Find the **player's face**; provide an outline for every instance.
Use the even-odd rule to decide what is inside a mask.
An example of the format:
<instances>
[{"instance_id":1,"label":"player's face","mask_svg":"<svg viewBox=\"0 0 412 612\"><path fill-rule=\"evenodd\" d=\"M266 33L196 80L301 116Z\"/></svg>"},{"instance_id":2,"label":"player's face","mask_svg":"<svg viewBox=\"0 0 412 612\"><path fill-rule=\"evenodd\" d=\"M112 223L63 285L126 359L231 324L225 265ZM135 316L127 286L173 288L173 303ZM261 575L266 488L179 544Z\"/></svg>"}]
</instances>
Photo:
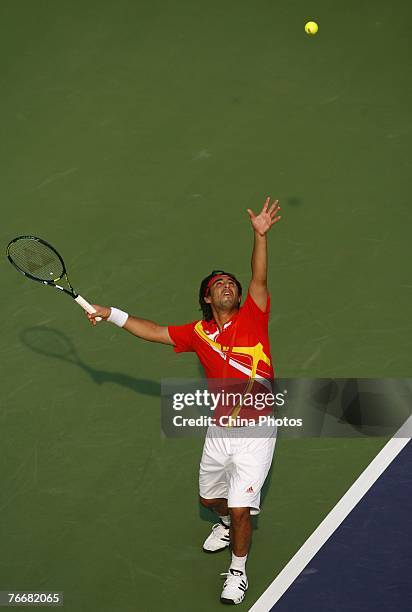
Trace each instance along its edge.
<instances>
[{"instance_id":1,"label":"player's face","mask_svg":"<svg viewBox=\"0 0 412 612\"><path fill-rule=\"evenodd\" d=\"M217 309L230 311L238 307L240 301L238 288L235 282L231 277L225 276L226 277L219 278L211 285L209 294L204 300L209 303Z\"/></svg>"}]
</instances>

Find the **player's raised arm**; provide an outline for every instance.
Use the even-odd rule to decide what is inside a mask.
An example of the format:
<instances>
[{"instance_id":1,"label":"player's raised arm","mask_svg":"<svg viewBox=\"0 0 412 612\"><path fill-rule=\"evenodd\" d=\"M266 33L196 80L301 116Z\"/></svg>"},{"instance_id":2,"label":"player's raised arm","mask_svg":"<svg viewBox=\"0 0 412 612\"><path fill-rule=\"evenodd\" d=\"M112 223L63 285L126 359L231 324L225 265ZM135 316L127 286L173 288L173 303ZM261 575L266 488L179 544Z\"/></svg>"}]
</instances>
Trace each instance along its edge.
<instances>
[{"instance_id":1,"label":"player's raised arm","mask_svg":"<svg viewBox=\"0 0 412 612\"><path fill-rule=\"evenodd\" d=\"M170 337L167 326L162 326L152 321L139 318L130 315L118 309L101 306L94 304L96 312L92 314L85 313L92 325L96 325L96 318L99 317L103 320L114 323L134 335L147 341L162 343L173 346L175 344Z\"/></svg>"},{"instance_id":2,"label":"player's raised arm","mask_svg":"<svg viewBox=\"0 0 412 612\"><path fill-rule=\"evenodd\" d=\"M252 276L249 287L250 295L261 310L265 310L267 302L267 239L266 234L276 222L280 220L281 216L279 215L280 207L277 199L270 206L270 197L267 197L261 212L256 217L251 209L247 209L254 232L254 243L251 262L252 272Z\"/></svg>"}]
</instances>

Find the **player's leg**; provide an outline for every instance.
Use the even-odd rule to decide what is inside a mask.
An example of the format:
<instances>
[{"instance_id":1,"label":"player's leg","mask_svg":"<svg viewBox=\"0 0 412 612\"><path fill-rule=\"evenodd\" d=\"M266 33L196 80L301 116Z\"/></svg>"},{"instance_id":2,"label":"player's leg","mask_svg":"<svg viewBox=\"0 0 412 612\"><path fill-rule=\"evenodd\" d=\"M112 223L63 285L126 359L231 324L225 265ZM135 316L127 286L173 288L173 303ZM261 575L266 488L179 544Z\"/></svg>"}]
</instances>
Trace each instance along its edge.
<instances>
[{"instance_id":1,"label":"player's leg","mask_svg":"<svg viewBox=\"0 0 412 612\"><path fill-rule=\"evenodd\" d=\"M250 546L252 534L252 526L250 512L250 507L236 507L238 508L231 507L229 511L231 519L230 534L232 551L236 557L245 557L248 553Z\"/></svg>"},{"instance_id":2,"label":"player's leg","mask_svg":"<svg viewBox=\"0 0 412 612\"><path fill-rule=\"evenodd\" d=\"M249 507L230 507L229 510L231 518L230 537L232 552L232 557L231 562L223 588L221 596L221 602L227 604L237 604L243 601L248 586L248 582L246 574L246 562L251 541L252 527Z\"/></svg>"},{"instance_id":3,"label":"player's leg","mask_svg":"<svg viewBox=\"0 0 412 612\"><path fill-rule=\"evenodd\" d=\"M252 535L251 514L257 514L260 510L260 492L270 468L272 462L276 439L274 430L272 435L267 438L244 438L232 440L233 466L228 486L228 506L231 517L231 531L232 559L222 593L221 598L222 603L236 604L241 602L244 598L248 585L246 573L246 564ZM246 429L242 435L247 436Z\"/></svg>"},{"instance_id":4,"label":"player's leg","mask_svg":"<svg viewBox=\"0 0 412 612\"><path fill-rule=\"evenodd\" d=\"M228 518L229 514L227 503L227 498L207 499L200 496L199 497L200 504L214 512L221 517Z\"/></svg>"},{"instance_id":5,"label":"player's leg","mask_svg":"<svg viewBox=\"0 0 412 612\"><path fill-rule=\"evenodd\" d=\"M216 513L219 518L219 522L214 524L210 534L203 544L203 548L204 552L213 553L223 550L229 546L230 542L230 535L229 531L230 519L227 504L227 480L228 457L224 447L224 441L218 438L207 435L205 440L199 472L199 481L200 503L205 507Z\"/></svg>"}]
</instances>

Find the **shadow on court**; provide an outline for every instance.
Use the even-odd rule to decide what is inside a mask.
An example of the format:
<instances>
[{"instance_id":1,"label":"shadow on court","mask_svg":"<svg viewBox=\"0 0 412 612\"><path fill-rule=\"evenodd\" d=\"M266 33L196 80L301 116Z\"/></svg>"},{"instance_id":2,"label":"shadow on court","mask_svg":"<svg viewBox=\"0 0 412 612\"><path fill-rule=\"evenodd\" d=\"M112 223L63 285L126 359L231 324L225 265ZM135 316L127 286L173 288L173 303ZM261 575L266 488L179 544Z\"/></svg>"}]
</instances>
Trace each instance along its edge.
<instances>
[{"instance_id":1,"label":"shadow on court","mask_svg":"<svg viewBox=\"0 0 412 612\"><path fill-rule=\"evenodd\" d=\"M152 380L135 378L121 372L102 370L93 368L83 361L78 354L76 348L70 338L60 331L55 329L41 326L34 326L21 331L20 338L23 344L33 352L52 358L58 359L67 363L77 366L89 374L93 382L100 385L106 383L114 383L130 389L139 394L154 396L160 396L161 388L160 383Z\"/></svg>"},{"instance_id":2,"label":"shadow on court","mask_svg":"<svg viewBox=\"0 0 412 612\"><path fill-rule=\"evenodd\" d=\"M287 205L295 207L300 206L303 204L303 200L299 197L295 196L291 196L285 199Z\"/></svg>"}]
</instances>

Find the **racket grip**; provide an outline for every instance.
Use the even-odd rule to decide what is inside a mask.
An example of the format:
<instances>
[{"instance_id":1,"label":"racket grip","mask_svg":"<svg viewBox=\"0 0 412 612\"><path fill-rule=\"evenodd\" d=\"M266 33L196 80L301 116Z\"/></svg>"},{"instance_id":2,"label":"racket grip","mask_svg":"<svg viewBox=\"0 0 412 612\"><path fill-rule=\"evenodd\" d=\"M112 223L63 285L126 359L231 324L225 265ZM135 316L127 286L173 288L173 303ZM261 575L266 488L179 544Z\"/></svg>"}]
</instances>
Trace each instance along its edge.
<instances>
[{"instance_id":1,"label":"racket grip","mask_svg":"<svg viewBox=\"0 0 412 612\"><path fill-rule=\"evenodd\" d=\"M87 312L91 314L95 313L96 311L91 304L90 304L81 296L79 295L73 299ZM102 320L101 317L96 317L95 321L99 322Z\"/></svg>"}]
</instances>

